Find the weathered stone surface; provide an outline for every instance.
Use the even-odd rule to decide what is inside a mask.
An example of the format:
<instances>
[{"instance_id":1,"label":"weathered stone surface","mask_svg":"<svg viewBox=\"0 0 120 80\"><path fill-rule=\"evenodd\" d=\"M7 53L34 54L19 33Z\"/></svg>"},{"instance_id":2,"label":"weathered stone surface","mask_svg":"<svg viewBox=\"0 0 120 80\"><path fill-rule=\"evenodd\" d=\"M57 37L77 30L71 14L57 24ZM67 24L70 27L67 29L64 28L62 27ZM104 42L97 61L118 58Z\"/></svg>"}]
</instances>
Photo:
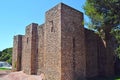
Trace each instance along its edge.
<instances>
[{"instance_id":1,"label":"weathered stone surface","mask_svg":"<svg viewBox=\"0 0 120 80\"><path fill-rule=\"evenodd\" d=\"M37 66L36 64L37 70L37 74L38 74L44 73L44 65L45 67L44 62L45 62L44 59L45 58L44 55L44 23L42 26L41 24L38 28L38 43L36 45L38 46L37 51L37 56L36 54L37 62Z\"/></svg>"},{"instance_id":2,"label":"weathered stone surface","mask_svg":"<svg viewBox=\"0 0 120 80\"><path fill-rule=\"evenodd\" d=\"M85 77L86 75L86 70L85 72L86 68L86 60L84 59L86 59L85 55L86 57L85 50L85 41L84 28L82 23L83 21L83 13L80 12L68 6L64 5L62 5L61 8L61 63L62 73L61 71L62 75L62 80L71 80L76 79L80 77Z\"/></svg>"},{"instance_id":3,"label":"weathered stone surface","mask_svg":"<svg viewBox=\"0 0 120 80\"><path fill-rule=\"evenodd\" d=\"M17 71L15 70L20 71L21 69L21 64L22 50L22 39L23 35L16 35L18 36L14 36L14 41L13 48L12 61L12 65L13 63L12 67L13 71Z\"/></svg>"},{"instance_id":4,"label":"weathered stone surface","mask_svg":"<svg viewBox=\"0 0 120 80\"><path fill-rule=\"evenodd\" d=\"M22 62L22 71L23 69L26 73L31 74L36 74L36 59L37 51L36 53L37 49L37 44L36 46L37 42L37 27L38 25L34 23L30 24L30 25L26 27L26 33L24 37L23 38L23 43L22 48L23 46L22 55L22 60L21 58Z\"/></svg>"},{"instance_id":5,"label":"weathered stone surface","mask_svg":"<svg viewBox=\"0 0 120 80\"><path fill-rule=\"evenodd\" d=\"M44 62L45 66L45 75L47 80L61 80L61 5L58 5L48 11L46 13L46 20L44 30L45 33L44 38L44 44L45 52L44 50L45 58L45 64Z\"/></svg>"},{"instance_id":6,"label":"weathered stone surface","mask_svg":"<svg viewBox=\"0 0 120 80\"><path fill-rule=\"evenodd\" d=\"M44 74L45 76L45 80L81 80L85 78L90 77L99 76L99 75L103 76L107 75L108 76L114 73L113 63L113 57L112 53L111 55L106 54L106 49L104 44L101 38L92 31L85 29L83 23L83 13L66 5L62 3L61 3L46 12L46 18L45 23L39 26L38 24L33 23L26 27L26 34L23 36L17 36L14 38L13 57L13 63L17 62L16 63L16 69L13 65L13 70L22 70L26 73L29 74Z\"/></svg>"},{"instance_id":7,"label":"weathered stone surface","mask_svg":"<svg viewBox=\"0 0 120 80\"><path fill-rule=\"evenodd\" d=\"M89 77L93 77L98 75L98 63L99 65L98 61L98 57L96 56L98 56L97 52L98 54L97 45L97 36L99 35L97 35L92 31L85 29L85 39L86 45L85 43L86 47L86 76Z\"/></svg>"}]
</instances>

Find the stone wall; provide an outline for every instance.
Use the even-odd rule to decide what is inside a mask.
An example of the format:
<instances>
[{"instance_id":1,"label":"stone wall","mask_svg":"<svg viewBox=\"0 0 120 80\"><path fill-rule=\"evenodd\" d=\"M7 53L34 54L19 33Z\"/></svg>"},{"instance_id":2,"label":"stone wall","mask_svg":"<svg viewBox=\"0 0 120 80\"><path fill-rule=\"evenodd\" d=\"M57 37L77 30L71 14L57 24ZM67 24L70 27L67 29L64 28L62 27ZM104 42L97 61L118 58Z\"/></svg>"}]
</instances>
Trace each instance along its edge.
<instances>
[{"instance_id":1,"label":"stone wall","mask_svg":"<svg viewBox=\"0 0 120 80\"><path fill-rule=\"evenodd\" d=\"M26 32L24 36L19 35L14 37L13 58L13 59L12 63L15 64L16 62L16 69L13 64L13 70L23 70L25 73L30 74L36 74L40 75L42 72L45 76L45 80L81 80L87 77L87 78L97 76L108 76L113 74L114 73L113 62L113 56L111 53L110 55L106 53L106 47L101 38L96 34L92 31L85 29L83 23L83 13L66 5L62 3L61 3L46 12L46 19L44 24L40 25L33 23L31 24L26 27Z\"/></svg>"},{"instance_id":2,"label":"stone wall","mask_svg":"<svg viewBox=\"0 0 120 80\"><path fill-rule=\"evenodd\" d=\"M105 46L106 50L106 57L105 70L105 74L106 76L110 76L114 75L114 62L115 64L114 57L114 53L113 46L115 46L111 44L113 43L109 40L106 40L106 48Z\"/></svg>"},{"instance_id":3,"label":"stone wall","mask_svg":"<svg viewBox=\"0 0 120 80\"><path fill-rule=\"evenodd\" d=\"M97 55L98 67L98 72L99 76L105 76L105 74L106 72L105 73L106 67L105 68L106 61L106 52L105 48L106 50L105 45L102 39L98 36L97 37L97 53L98 57ZM113 67L113 69L114 69L114 68Z\"/></svg>"},{"instance_id":4,"label":"stone wall","mask_svg":"<svg viewBox=\"0 0 120 80\"><path fill-rule=\"evenodd\" d=\"M21 64L22 50L22 37L24 36L20 35L16 35L18 36L14 36L14 41L13 48L12 61L12 67L13 71L17 71L15 70L20 71L21 69Z\"/></svg>"},{"instance_id":5,"label":"stone wall","mask_svg":"<svg viewBox=\"0 0 120 80\"><path fill-rule=\"evenodd\" d=\"M44 73L44 65L45 67L44 61L45 63L44 58L44 24L39 26L38 27L38 42L37 47L38 45L37 52L37 57L36 55L37 61L37 66L36 64L37 69L37 73L38 75L42 73Z\"/></svg>"},{"instance_id":6,"label":"stone wall","mask_svg":"<svg viewBox=\"0 0 120 80\"><path fill-rule=\"evenodd\" d=\"M45 49L44 53L45 63L44 62L45 66L45 74L46 80L61 80L61 5L58 5L48 11L46 13L46 18L44 30L45 35L44 36L44 49Z\"/></svg>"},{"instance_id":7,"label":"stone wall","mask_svg":"<svg viewBox=\"0 0 120 80\"><path fill-rule=\"evenodd\" d=\"M62 4L61 9L61 52L62 50L61 55L61 60L62 76L62 80L72 80L77 79L81 77L85 77L86 75L86 59L85 54L86 56L85 49L85 44L84 40L85 38L83 24L82 25L83 21L83 13L80 12L66 5Z\"/></svg>"},{"instance_id":8,"label":"stone wall","mask_svg":"<svg viewBox=\"0 0 120 80\"><path fill-rule=\"evenodd\" d=\"M86 77L102 76L113 76L114 74L114 64L113 60L114 62L113 57L114 57L113 53L111 53L112 51L108 53L106 51L107 46L106 45L103 39L100 38L99 35L96 34L92 31L85 29L85 39L86 43L85 41L86 45Z\"/></svg>"},{"instance_id":9,"label":"stone wall","mask_svg":"<svg viewBox=\"0 0 120 80\"><path fill-rule=\"evenodd\" d=\"M26 34L25 34L23 39L23 43L22 47L23 45L22 56L22 70L27 73L30 74L35 74L36 72L35 68L36 70L36 65L35 67L36 63L36 59L37 49L36 43L37 45L37 27L38 25L34 23L31 24L26 27Z\"/></svg>"},{"instance_id":10,"label":"stone wall","mask_svg":"<svg viewBox=\"0 0 120 80\"><path fill-rule=\"evenodd\" d=\"M97 44L98 46L97 41L97 36L99 35L97 35L92 31L85 29L85 39L86 53L86 75L87 77L91 77L98 76L98 58L97 55L98 57Z\"/></svg>"}]
</instances>

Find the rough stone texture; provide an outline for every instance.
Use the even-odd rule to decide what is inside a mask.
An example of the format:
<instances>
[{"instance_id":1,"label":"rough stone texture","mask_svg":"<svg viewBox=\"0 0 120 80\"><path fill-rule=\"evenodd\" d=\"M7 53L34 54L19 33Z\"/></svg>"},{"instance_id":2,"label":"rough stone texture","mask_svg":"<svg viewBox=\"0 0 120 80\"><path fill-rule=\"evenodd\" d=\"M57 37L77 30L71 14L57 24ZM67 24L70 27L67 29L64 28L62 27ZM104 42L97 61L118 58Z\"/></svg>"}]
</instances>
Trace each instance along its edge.
<instances>
[{"instance_id":1,"label":"rough stone texture","mask_svg":"<svg viewBox=\"0 0 120 80\"><path fill-rule=\"evenodd\" d=\"M86 59L85 54L86 56L85 51L85 40L84 40L85 38L83 24L82 25L83 21L83 14L80 12L68 6L64 5L62 5L61 8L61 60L62 76L62 80L70 80L77 79L81 77L85 77L86 76L85 72L86 74Z\"/></svg>"},{"instance_id":2,"label":"rough stone texture","mask_svg":"<svg viewBox=\"0 0 120 80\"><path fill-rule=\"evenodd\" d=\"M12 64L13 70L14 71L18 70L17 71L21 70L21 64L22 50L22 37L24 36L20 35L16 35L18 36L14 36L14 41L13 48L12 61L13 66Z\"/></svg>"},{"instance_id":3,"label":"rough stone texture","mask_svg":"<svg viewBox=\"0 0 120 80\"><path fill-rule=\"evenodd\" d=\"M37 42L37 27L38 25L34 23L30 24L30 25L26 27L26 33L23 39L23 43L22 47L23 45L22 56L22 71L23 69L26 73L31 74L36 74L36 57L37 51L36 53L37 49L37 44L36 46Z\"/></svg>"},{"instance_id":4,"label":"rough stone texture","mask_svg":"<svg viewBox=\"0 0 120 80\"><path fill-rule=\"evenodd\" d=\"M97 51L97 35L92 31L85 29L85 39L86 45L85 43L86 47L86 76L89 77L93 77L98 75L98 62L97 57L98 59L97 54L98 56Z\"/></svg>"},{"instance_id":5,"label":"rough stone texture","mask_svg":"<svg viewBox=\"0 0 120 80\"><path fill-rule=\"evenodd\" d=\"M108 54L106 51L106 46L103 40L96 34L92 31L85 29L85 34L86 34L85 36L86 40L85 38L86 42L85 41L86 45L86 75L87 77L102 76L110 76L114 75L114 64L113 60L114 61L113 59L114 55L110 53L112 52L111 50Z\"/></svg>"},{"instance_id":6,"label":"rough stone texture","mask_svg":"<svg viewBox=\"0 0 120 80\"><path fill-rule=\"evenodd\" d=\"M44 72L44 23L42 26L41 24L38 28L38 42L37 47L38 45L37 52L37 66L36 64L37 70L37 74L45 73Z\"/></svg>"},{"instance_id":7,"label":"rough stone texture","mask_svg":"<svg viewBox=\"0 0 120 80\"><path fill-rule=\"evenodd\" d=\"M106 68L105 69L106 60L106 56L105 52L106 54L105 46L103 45L105 45L102 39L98 36L97 37L97 59L98 63L97 61L98 65L98 72L99 76L105 76L105 72Z\"/></svg>"},{"instance_id":8,"label":"rough stone texture","mask_svg":"<svg viewBox=\"0 0 120 80\"><path fill-rule=\"evenodd\" d=\"M110 55L106 54L106 47L101 38L92 31L85 29L83 23L83 13L79 12L79 11L68 6L62 3L61 3L46 12L46 18L45 23L39 26L38 24L34 23L33 23L26 27L26 34L23 36L17 36L14 38L13 57L13 63L17 62L16 63L17 69L15 70L23 70L25 73L30 74L41 74L41 73L45 75L45 80L80 80L91 77L98 76L109 76L113 74L114 73L113 62L113 56L111 53ZM15 69L14 65L13 67L13 71Z\"/></svg>"},{"instance_id":9,"label":"rough stone texture","mask_svg":"<svg viewBox=\"0 0 120 80\"><path fill-rule=\"evenodd\" d=\"M113 58L114 55L113 52L114 51L112 47L114 47L111 45L111 41L110 40L106 41L106 63L105 64L106 66L105 66L105 74L106 76L110 76L110 75L112 76L112 75L114 75L114 70L113 70L113 67L114 67L114 57ZM111 46L110 45L111 45Z\"/></svg>"},{"instance_id":10,"label":"rough stone texture","mask_svg":"<svg viewBox=\"0 0 120 80\"><path fill-rule=\"evenodd\" d=\"M45 52L44 50L45 56L45 72L46 80L61 80L61 5L58 5L56 6L48 11L46 13L45 30L44 29L45 34L44 39L45 37L44 41L46 42L44 42L45 46L44 44Z\"/></svg>"}]
</instances>

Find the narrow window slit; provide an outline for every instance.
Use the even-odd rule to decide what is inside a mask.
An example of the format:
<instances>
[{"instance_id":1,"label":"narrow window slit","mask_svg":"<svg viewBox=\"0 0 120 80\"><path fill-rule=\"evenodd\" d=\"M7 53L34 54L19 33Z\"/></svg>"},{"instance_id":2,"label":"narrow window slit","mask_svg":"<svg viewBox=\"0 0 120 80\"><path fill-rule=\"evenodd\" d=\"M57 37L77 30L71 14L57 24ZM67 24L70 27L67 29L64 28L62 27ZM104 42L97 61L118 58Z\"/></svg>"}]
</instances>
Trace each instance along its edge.
<instances>
[{"instance_id":1,"label":"narrow window slit","mask_svg":"<svg viewBox=\"0 0 120 80\"><path fill-rule=\"evenodd\" d=\"M51 25L51 32L55 32L54 27L54 25L53 20L51 21L49 21Z\"/></svg>"},{"instance_id":2,"label":"narrow window slit","mask_svg":"<svg viewBox=\"0 0 120 80\"><path fill-rule=\"evenodd\" d=\"M76 65L75 62L76 62L75 57L75 38L73 38L73 43L72 41L73 45L73 55L72 53L73 57L73 68L75 72L75 70Z\"/></svg>"},{"instance_id":3,"label":"narrow window slit","mask_svg":"<svg viewBox=\"0 0 120 80\"><path fill-rule=\"evenodd\" d=\"M27 45L29 41L29 38L27 38Z\"/></svg>"}]
</instances>

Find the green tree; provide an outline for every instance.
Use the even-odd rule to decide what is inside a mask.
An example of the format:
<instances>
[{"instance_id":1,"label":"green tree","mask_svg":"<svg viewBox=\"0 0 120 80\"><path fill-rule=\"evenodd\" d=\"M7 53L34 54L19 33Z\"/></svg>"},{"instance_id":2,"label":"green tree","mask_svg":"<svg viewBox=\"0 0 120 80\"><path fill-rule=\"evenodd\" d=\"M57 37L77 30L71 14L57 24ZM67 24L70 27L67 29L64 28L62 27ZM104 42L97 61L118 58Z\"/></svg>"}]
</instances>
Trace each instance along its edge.
<instances>
[{"instance_id":1,"label":"green tree","mask_svg":"<svg viewBox=\"0 0 120 80\"><path fill-rule=\"evenodd\" d=\"M89 26L90 28L98 33L104 41L105 43L106 52L103 54L106 54L106 59L107 57L106 64L107 66L108 64L109 68L113 68L114 67L114 63L113 59L115 60L113 55L115 54L115 47L116 49L115 42L115 37L114 37L112 33L111 35L111 31L114 31L120 28L120 0L86 0L86 2L84 6L85 14L89 17L91 22L88 24L90 24ZM118 49L117 52L120 52L120 49Z\"/></svg>"},{"instance_id":2,"label":"green tree","mask_svg":"<svg viewBox=\"0 0 120 80\"><path fill-rule=\"evenodd\" d=\"M118 47L115 51L115 52L119 59L120 59L120 30L118 29L114 30L113 29L111 33L115 36L115 37L117 41L117 42L118 46L117 44Z\"/></svg>"},{"instance_id":3,"label":"green tree","mask_svg":"<svg viewBox=\"0 0 120 80\"><path fill-rule=\"evenodd\" d=\"M2 53L0 50L0 55L1 57Z\"/></svg>"},{"instance_id":4,"label":"green tree","mask_svg":"<svg viewBox=\"0 0 120 80\"><path fill-rule=\"evenodd\" d=\"M86 2L84 6L85 14L88 15L91 21L89 27L95 31L99 33L102 38L106 43L106 46L110 46L110 43L113 43L112 45L114 44L113 41L113 35L111 33L112 29L113 31L120 28L120 0L86 0Z\"/></svg>"},{"instance_id":5,"label":"green tree","mask_svg":"<svg viewBox=\"0 0 120 80\"><path fill-rule=\"evenodd\" d=\"M90 25L91 28L96 31L100 34L102 34L99 36L101 36L105 39L109 39L111 38L111 34L110 33L112 29L118 29L120 26L120 0L86 0L86 2L84 6L85 14L88 15L91 20L91 24L93 25Z\"/></svg>"},{"instance_id":6,"label":"green tree","mask_svg":"<svg viewBox=\"0 0 120 80\"><path fill-rule=\"evenodd\" d=\"M1 53L0 51L0 61L5 61L11 64L12 64L12 48L8 48L4 49Z\"/></svg>"}]
</instances>

